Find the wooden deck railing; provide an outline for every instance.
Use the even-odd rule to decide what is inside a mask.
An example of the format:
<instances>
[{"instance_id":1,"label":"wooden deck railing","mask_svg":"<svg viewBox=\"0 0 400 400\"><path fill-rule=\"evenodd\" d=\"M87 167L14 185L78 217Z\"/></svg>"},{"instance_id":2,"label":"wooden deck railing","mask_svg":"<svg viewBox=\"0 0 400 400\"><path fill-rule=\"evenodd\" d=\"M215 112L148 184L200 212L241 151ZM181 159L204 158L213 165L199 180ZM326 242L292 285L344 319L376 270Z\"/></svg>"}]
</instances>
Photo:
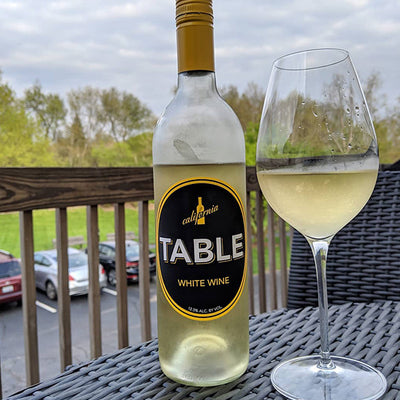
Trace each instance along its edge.
<instances>
[{"instance_id":1,"label":"wooden deck railing","mask_svg":"<svg viewBox=\"0 0 400 400\"><path fill-rule=\"evenodd\" d=\"M38 331L36 309L36 292L34 274L34 256L33 209L56 209L56 246L58 254L58 295L60 370L64 370L72 361L70 297L68 290L68 233L67 218L68 206L86 206L87 241L89 264L89 284L90 356L94 358L102 354L99 273L99 262L98 243L99 239L98 206L102 204L114 204L116 251L118 347L122 348L128 346L128 317L125 248L125 203L138 202L140 259L139 264L139 281L141 328L141 340L146 341L157 333L151 331L149 273L149 224L154 224L149 218L149 201L153 200L153 176L151 167L132 168L0 168L0 212L19 212L23 295L23 310L26 380L28 386L39 382ZM248 259L250 303L250 313L260 312L286 305L287 285L287 266L286 253L287 233L285 223L276 216L270 207L266 206L257 181L254 167L247 167ZM276 235L279 239L280 259L280 287L277 286ZM267 235L268 263L265 259L264 211L266 207L268 227ZM257 245L257 273L253 274L253 249ZM279 233L275 235L275 226ZM1 395L1 382L0 378L0 399ZM256 279L258 286L253 285Z\"/></svg>"}]
</instances>

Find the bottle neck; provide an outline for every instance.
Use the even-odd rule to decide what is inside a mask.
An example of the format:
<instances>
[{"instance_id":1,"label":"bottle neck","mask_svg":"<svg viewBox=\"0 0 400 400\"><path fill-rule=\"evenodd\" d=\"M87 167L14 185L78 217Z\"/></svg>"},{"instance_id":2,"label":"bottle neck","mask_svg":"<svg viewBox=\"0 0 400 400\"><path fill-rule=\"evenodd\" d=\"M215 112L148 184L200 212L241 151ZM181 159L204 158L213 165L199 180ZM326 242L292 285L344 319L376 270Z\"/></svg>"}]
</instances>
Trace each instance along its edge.
<instances>
[{"instance_id":1,"label":"bottle neck","mask_svg":"<svg viewBox=\"0 0 400 400\"><path fill-rule=\"evenodd\" d=\"M182 94L190 98L191 97L198 99L206 98L214 95L217 93L216 84L215 73L211 71L186 71L178 74L178 94Z\"/></svg>"}]
</instances>

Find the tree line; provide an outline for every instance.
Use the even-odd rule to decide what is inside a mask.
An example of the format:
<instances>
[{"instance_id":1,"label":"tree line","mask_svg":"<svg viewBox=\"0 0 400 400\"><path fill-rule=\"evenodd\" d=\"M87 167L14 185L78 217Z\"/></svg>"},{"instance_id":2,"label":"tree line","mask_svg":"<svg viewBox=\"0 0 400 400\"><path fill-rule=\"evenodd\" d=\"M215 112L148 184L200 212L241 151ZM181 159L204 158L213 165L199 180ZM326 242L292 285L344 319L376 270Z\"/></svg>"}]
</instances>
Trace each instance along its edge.
<instances>
[{"instance_id":1,"label":"tree line","mask_svg":"<svg viewBox=\"0 0 400 400\"><path fill-rule=\"evenodd\" d=\"M102 89L89 86L68 91L65 99L55 93L46 93L40 83L36 83L24 91L23 96L18 96L8 83L3 80L0 72L0 167L22 166L39 167L62 166L66 167L133 166L152 166L152 132L157 118L150 109L131 93L114 88ZM380 148L381 163L391 163L400 159L400 98L396 105L389 107L386 102L385 96L380 93L381 81L378 74L372 74L365 82L364 89L373 118ZM237 114L245 133L247 165L254 165L258 129L264 98L264 90L255 83L249 83L242 93L233 85L220 88L220 93Z\"/></svg>"},{"instance_id":2,"label":"tree line","mask_svg":"<svg viewBox=\"0 0 400 400\"><path fill-rule=\"evenodd\" d=\"M388 105L386 95L381 93L382 81L379 73L372 73L362 84L367 103L372 117L377 137L379 147L380 161L383 164L390 164L400 160L400 96L395 104ZM245 133L246 149L246 161L248 165L255 165L256 159L256 148L259 125L264 99L264 91L256 83L249 83L245 90L241 94L235 86L224 87L220 90L221 94L234 110L238 116Z\"/></svg>"},{"instance_id":3,"label":"tree line","mask_svg":"<svg viewBox=\"0 0 400 400\"><path fill-rule=\"evenodd\" d=\"M0 74L0 143L2 150L0 154L0 167L29 166L35 167L58 166L79 167L151 165L151 157L152 129L156 120L151 110L132 94L115 88L103 89L94 88L89 86L67 92L66 101L59 94L45 93L39 82L26 89L22 97L18 97L9 84L3 81Z\"/></svg>"}]
</instances>

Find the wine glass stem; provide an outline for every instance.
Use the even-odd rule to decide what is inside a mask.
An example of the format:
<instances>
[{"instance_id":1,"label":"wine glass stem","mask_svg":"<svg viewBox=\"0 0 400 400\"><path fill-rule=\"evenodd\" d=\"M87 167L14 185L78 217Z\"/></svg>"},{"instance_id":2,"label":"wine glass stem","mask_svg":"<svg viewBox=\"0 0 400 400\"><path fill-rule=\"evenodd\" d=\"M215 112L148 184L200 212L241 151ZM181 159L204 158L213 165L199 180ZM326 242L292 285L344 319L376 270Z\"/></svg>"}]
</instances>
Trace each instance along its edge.
<instances>
[{"instance_id":1,"label":"wine glass stem","mask_svg":"<svg viewBox=\"0 0 400 400\"><path fill-rule=\"evenodd\" d=\"M309 238L307 238L313 253L316 269L317 277L318 297L320 324L321 346L321 359L318 365L319 368L324 369L331 369L335 367L331 359L329 349L328 322L328 302L327 291L326 268L326 263L329 244L332 238L331 238L317 240Z\"/></svg>"}]
</instances>

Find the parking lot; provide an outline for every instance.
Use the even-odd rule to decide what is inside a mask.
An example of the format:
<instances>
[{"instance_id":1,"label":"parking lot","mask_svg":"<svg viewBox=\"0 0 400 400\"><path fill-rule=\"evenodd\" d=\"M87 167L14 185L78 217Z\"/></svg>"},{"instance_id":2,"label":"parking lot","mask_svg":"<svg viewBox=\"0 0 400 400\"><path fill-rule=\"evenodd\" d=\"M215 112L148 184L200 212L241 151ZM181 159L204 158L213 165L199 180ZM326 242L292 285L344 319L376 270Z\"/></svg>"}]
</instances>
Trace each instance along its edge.
<instances>
[{"instance_id":1,"label":"parking lot","mask_svg":"<svg viewBox=\"0 0 400 400\"><path fill-rule=\"evenodd\" d=\"M25 387L25 367L24 344L22 314L22 307L18 307L15 302L8 304L0 305L0 349L3 395L7 397L16 391ZM57 302L49 300L44 293L37 291L37 313L39 348L40 374L41 381L52 377L60 372ZM74 364L90 360L88 299L85 295L71 298L72 355ZM111 286L103 289L101 299L102 345L104 353L110 353L118 349L116 308L116 292ZM140 331L139 299L138 284L130 283L128 287L129 333L129 344L134 345L141 342ZM152 335L156 337L156 284L153 280L150 285L151 301Z\"/></svg>"}]
</instances>

